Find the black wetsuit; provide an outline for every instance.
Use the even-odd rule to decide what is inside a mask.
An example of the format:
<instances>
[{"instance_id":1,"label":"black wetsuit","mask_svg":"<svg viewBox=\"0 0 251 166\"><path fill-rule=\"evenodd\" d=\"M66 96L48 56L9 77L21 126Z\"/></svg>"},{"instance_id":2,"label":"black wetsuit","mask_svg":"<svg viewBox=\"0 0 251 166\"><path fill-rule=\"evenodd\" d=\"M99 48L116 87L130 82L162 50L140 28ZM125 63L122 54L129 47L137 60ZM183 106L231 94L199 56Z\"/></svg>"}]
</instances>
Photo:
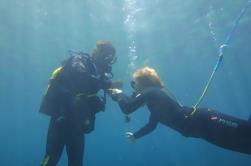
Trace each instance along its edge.
<instances>
[{"instance_id":1,"label":"black wetsuit","mask_svg":"<svg viewBox=\"0 0 251 166\"><path fill-rule=\"evenodd\" d=\"M191 116L192 108L179 106L176 101L172 99L162 90L158 88L148 88L140 94L129 97L125 95L121 95L118 101L120 106L122 110L125 114L129 114L133 112L142 105L146 104L148 108L151 113L150 115L149 122L141 129L134 133L135 138L139 138L148 134L155 129L158 123L163 124L179 132L183 135L189 137L201 138L209 142L221 147L243 153L251 154L251 123L248 121L240 119L230 116L205 108L199 108L196 113Z\"/></svg>"},{"instance_id":2,"label":"black wetsuit","mask_svg":"<svg viewBox=\"0 0 251 166\"><path fill-rule=\"evenodd\" d=\"M51 117L47 136L46 153L42 166L56 166L61 156L64 146L66 150L68 158L68 166L82 166L84 150L84 134L89 133L94 130L95 120L95 114L100 111L104 110L104 102L95 94L101 89L105 89L109 87L111 83L111 81L99 72L95 65L87 55L76 55L76 56L69 58L64 64L61 70L51 79L48 90L43 99L40 109L41 112Z\"/></svg>"}]
</instances>

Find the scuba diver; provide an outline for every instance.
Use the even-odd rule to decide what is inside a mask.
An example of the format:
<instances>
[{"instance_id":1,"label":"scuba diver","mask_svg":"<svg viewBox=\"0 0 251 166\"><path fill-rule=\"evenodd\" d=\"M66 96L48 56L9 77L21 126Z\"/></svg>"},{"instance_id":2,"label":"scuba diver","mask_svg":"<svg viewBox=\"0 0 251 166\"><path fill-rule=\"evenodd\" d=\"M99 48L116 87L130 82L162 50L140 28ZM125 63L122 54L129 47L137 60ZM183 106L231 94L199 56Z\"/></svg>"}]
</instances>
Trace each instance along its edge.
<instances>
[{"instance_id":1,"label":"scuba diver","mask_svg":"<svg viewBox=\"0 0 251 166\"><path fill-rule=\"evenodd\" d=\"M164 85L157 73L153 68L145 67L133 73L133 80L130 84L134 90L132 96L127 96L119 89L111 89L109 92L113 100L117 101L123 113L127 115L132 113L145 104L150 112L149 122L144 127L133 133L127 131L126 136L129 142L133 142L138 139L148 134L154 130L159 122L160 123L177 131L186 137L200 138L220 147L242 153L251 154L251 119L247 120L244 120L237 118L206 108L200 108L194 113L194 108L182 106L170 96L168 94L164 89Z\"/></svg>"},{"instance_id":2,"label":"scuba diver","mask_svg":"<svg viewBox=\"0 0 251 166\"><path fill-rule=\"evenodd\" d=\"M51 117L47 136L46 153L43 161L41 165L44 166L56 166L61 156L64 147L65 145L68 158L68 166L82 166L84 150L84 135L93 131L95 126L95 114L105 110L106 90L111 87L116 86L120 86L121 82L117 81L111 82L112 74L112 64L116 63L115 49L111 43L107 41L97 41L96 46L91 55L81 52L73 52L73 55L63 62L61 66L54 70L50 79L49 84L42 101L39 112L47 115ZM104 96L97 95L99 90L104 90Z\"/></svg>"}]
</instances>

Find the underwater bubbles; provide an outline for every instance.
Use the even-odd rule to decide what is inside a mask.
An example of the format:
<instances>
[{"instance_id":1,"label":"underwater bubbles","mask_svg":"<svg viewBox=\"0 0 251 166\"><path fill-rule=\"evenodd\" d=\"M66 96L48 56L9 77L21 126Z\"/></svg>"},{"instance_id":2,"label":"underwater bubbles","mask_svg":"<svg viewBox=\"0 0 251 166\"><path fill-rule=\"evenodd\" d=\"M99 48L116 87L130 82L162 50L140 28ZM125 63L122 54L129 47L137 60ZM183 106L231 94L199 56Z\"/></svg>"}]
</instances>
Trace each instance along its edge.
<instances>
[{"instance_id":1,"label":"underwater bubbles","mask_svg":"<svg viewBox=\"0 0 251 166\"><path fill-rule=\"evenodd\" d=\"M143 8L141 6L143 5L142 1L136 0L125 0L123 7L123 10L125 14L124 26L128 36L128 41L129 45L128 47L129 51L129 55L128 55L130 63L129 64L129 68L134 69L135 67L135 63L138 57L137 54L135 34L136 34L137 13L141 11L142 11Z\"/></svg>"},{"instance_id":2,"label":"underwater bubbles","mask_svg":"<svg viewBox=\"0 0 251 166\"><path fill-rule=\"evenodd\" d=\"M216 35L214 22L213 18L214 18L215 11L212 5L210 5L209 8L209 10L207 14L206 13L206 17L208 20L208 27L212 38L216 46L217 46L217 39Z\"/></svg>"}]
</instances>

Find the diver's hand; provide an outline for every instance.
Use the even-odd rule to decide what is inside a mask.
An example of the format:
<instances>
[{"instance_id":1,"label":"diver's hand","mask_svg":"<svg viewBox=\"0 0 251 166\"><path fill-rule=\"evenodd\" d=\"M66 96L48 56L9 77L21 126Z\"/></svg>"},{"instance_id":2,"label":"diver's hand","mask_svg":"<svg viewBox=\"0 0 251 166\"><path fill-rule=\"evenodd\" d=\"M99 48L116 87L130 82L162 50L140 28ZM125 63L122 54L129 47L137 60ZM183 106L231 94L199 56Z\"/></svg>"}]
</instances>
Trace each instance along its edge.
<instances>
[{"instance_id":1,"label":"diver's hand","mask_svg":"<svg viewBox=\"0 0 251 166\"><path fill-rule=\"evenodd\" d=\"M129 143L133 143L137 140L136 139L133 133L131 132L126 132L125 134L126 138Z\"/></svg>"},{"instance_id":2,"label":"diver's hand","mask_svg":"<svg viewBox=\"0 0 251 166\"><path fill-rule=\"evenodd\" d=\"M121 93L122 95L123 91L119 89L113 89L111 88L107 90L109 95L114 101L118 101L121 96Z\"/></svg>"}]
</instances>

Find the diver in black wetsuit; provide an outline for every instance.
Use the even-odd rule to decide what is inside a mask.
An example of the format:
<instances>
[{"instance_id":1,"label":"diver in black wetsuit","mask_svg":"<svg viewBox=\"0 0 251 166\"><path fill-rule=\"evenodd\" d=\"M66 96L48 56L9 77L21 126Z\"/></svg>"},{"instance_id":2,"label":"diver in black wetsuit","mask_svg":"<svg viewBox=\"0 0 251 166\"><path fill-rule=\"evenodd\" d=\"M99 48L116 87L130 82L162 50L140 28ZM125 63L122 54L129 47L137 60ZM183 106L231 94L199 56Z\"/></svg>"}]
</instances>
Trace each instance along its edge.
<instances>
[{"instance_id":1,"label":"diver in black wetsuit","mask_svg":"<svg viewBox=\"0 0 251 166\"><path fill-rule=\"evenodd\" d=\"M68 159L68 166L82 166L84 149L84 134L89 133L94 130L95 120L95 114L105 109L105 91L112 86L114 86L108 75L112 75L111 70L111 65L116 62L115 49L109 41L98 41L92 55L89 55L81 52L77 53L69 58L58 68L52 73L48 88L43 98L40 108L40 112L51 117L47 138L46 153L43 161L41 165L44 166L56 166L61 156L64 146L66 147ZM104 90L104 96L102 97L98 96L97 93L100 89Z\"/></svg>"},{"instance_id":2,"label":"diver in black wetsuit","mask_svg":"<svg viewBox=\"0 0 251 166\"><path fill-rule=\"evenodd\" d=\"M181 106L164 91L164 86L154 69L146 67L137 71L133 75L133 79L132 86L135 91L133 95L129 97L122 93L118 90L114 89L110 91L112 98L118 102L123 113L129 114L135 111L140 107L146 104L151 114L150 115L149 122L142 128L134 133L126 132L128 140L132 142L137 139L146 135L153 131L156 127L158 123L165 125L177 131L187 137L191 137L200 138L223 148L244 153L251 154L251 122L230 116L205 108L200 108L192 115L193 108L185 107Z\"/></svg>"}]
</instances>

